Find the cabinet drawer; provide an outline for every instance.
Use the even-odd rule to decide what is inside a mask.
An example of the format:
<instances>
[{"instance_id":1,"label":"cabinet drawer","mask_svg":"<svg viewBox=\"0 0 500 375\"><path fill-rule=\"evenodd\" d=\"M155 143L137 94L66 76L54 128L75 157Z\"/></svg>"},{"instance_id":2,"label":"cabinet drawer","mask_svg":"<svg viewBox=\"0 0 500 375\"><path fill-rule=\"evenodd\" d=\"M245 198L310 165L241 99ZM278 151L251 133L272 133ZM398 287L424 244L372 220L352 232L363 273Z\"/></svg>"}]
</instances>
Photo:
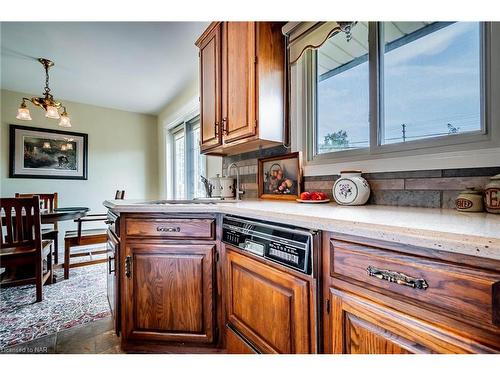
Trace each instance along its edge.
<instances>
[{"instance_id":1,"label":"cabinet drawer","mask_svg":"<svg viewBox=\"0 0 500 375\"><path fill-rule=\"evenodd\" d=\"M496 272L468 267L410 255L403 254L374 247L335 240L330 240L330 276L335 277L341 276L356 280L380 289L391 292L450 311L461 316L466 316L490 324L500 325L500 272Z\"/></svg>"},{"instance_id":2,"label":"cabinet drawer","mask_svg":"<svg viewBox=\"0 0 500 375\"><path fill-rule=\"evenodd\" d=\"M126 234L129 236L140 236L183 239L215 239L215 223L214 219L155 219L141 219L129 218L126 222Z\"/></svg>"}]
</instances>

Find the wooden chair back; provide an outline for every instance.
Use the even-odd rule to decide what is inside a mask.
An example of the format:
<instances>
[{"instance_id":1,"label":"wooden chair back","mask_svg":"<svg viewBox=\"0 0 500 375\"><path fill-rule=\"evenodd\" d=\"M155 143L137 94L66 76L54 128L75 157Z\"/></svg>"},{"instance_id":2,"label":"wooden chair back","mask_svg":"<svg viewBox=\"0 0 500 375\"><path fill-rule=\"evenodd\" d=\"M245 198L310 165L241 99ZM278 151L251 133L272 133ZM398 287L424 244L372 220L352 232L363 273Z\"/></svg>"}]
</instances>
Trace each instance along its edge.
<instances>
[{"instance_id":1,"label":"wooden chair back","mask_svg":"<svg viewBox=\"0 0 500 375\"><path fill-rule=\"evenodd\" d=\"M40 202L43 202L43 209L47 209L50 211L54 210L54 209L58 208L58 193L56 192L54 193L16 193L15 196L17 198L30 198L34 196L38 196L40 200ZM58 224L56 221L53 225L53 227L56 231L58 228Z\"/></svg>"},{"instance_id":2,"label":"wooden chair back","mask_svg":"<svg viewBox=\"0 0 500 375\"><path fill-rule=\"evenodd\" d=\"M125 190L117 190L115 194L115 200L122 199L124 199L125 195Z\"/></svg>"},{"instance_id":3,"label":"wooden chair back","mask_svg":"<svg viewBox=\"0 0 500 375\"><path fill-rule=\"evenodd\" d=\"M0 198L0 217L1 223L0 248L21 247L31 247L41 250L41 228L40 205L40 201L38 196L34 196L30 198Z\"/></svg>"},{"instance_id":4,"label":"wooden chair back","mask_svg":"<svg viewBox=\"0 0 500 375\"><path fill-rule=\"evenodd\" d=\"M41 202L43 202L43 208L48 210L51 211L58 207L58 193L56 192L54 193L16 193L15 196L17 198L30 198L34 196L38 196Z\"/></svg>"}]
</instances>

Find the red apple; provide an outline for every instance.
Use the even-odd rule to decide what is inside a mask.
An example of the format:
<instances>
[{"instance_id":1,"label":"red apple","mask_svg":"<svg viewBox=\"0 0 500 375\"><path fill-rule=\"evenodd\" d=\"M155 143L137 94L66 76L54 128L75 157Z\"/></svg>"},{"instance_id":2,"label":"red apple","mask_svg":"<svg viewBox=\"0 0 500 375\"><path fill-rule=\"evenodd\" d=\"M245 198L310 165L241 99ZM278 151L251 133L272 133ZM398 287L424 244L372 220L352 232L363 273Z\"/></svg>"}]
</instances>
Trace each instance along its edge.
<instances>
[{"instance_id":1,"label":"red apple","mask_svg":"<svg viewBox=\"0 0 500 375\"><path fill-rule=\"evenodd\" d=\"M311 195L311 199L314 200L320 200L322 199L319 192L312 192Z\"/></svg>"},{"instance_id":2,"label":"red apple","mask_svg":"<svg viewBox=\"0 0 500 375\"><path fill-rule=\"evenodd\" d=\"M303 200L311 200L311 193L307 192L302 192L300 195L300 199Z\"/></svg>"}]
</instances>

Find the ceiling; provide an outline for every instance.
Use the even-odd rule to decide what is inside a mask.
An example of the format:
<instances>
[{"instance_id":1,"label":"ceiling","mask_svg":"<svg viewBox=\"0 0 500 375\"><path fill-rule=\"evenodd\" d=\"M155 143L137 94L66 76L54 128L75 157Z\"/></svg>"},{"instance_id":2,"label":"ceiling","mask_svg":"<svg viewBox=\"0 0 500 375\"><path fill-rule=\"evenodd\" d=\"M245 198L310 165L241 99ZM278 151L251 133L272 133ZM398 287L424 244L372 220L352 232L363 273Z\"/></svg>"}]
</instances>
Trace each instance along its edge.
<instances>
[{"instance_id":1,"label":"ceiling","mask_svg":"<svg viewBox=\"0 0 500 375\"><path fill-rule=\"evenodd\" d=\"M55 98L141 113L156 114L187 85L198 77L198 55L194 42L207 26L207 22L4 22L1 25L1 88L5 89L41 95L45 80L43 66L35 59L42 57L53 60L56 64L50 71L50 86Z\"/></svg>"}]
</instances>

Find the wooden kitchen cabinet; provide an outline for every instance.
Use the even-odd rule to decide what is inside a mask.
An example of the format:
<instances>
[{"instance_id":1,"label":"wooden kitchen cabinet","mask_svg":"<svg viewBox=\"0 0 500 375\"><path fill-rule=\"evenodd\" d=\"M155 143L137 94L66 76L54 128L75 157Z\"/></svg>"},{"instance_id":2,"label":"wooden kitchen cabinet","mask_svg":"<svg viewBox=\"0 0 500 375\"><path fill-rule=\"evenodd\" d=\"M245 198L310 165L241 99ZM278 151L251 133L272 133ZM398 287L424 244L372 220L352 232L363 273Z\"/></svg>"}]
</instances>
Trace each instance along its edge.
<instances>
[{"instance_id":1,"label":"wooden kitchen cabinet","mask_svg":"<svg viewBox=\"0 0 500 375\"><path fill-rule=\"evenodd\" d=\"M200 72L200 101L201 125L200 129L201 147L202 152L213 148L222 145L221 96L221 41L222 25L219 23L212 28L200 42L199 46Z\"/></svg>"},{"instance_id":2,"label":"wooden kitchen cabinet","mask_svg":"<svg viewBox=\"0 0 500 375\"><path fill-rule=\"evenodd\" d=\"M214 337L214 292L214 245L208 244L166 244L134 243L125 247L125 267L124 271L125 293L124 297L126 316L126 332L123 333L126 340L150 340L166 342L182 342L211 343Z\"/></svg>"},{"instance_id":3,"label":"wooden kitchen cabinet","mask_svg":"<svg viewBox=\"0 0 500 375\"><path fill-rule=\"evenodd\" d=\"M285 140L286 73L285 60L285 41L281 31L283 23L277 22L213 22L196 43L200 50L200 63L201 147L202 153L234 154L277 145Z\"/></svg>"},{"instance_id":4,"label":"wooden kitchen cabinet","mask_svg":"<svg viewBox=\"0 0 500 375\"><path fill-rule=\"evenodd\" d=\"M311 353L313 349L314 334L311 328L310 286L308 281L297 276L289 274L242 254L226 245L226 311L228 324L256 348L260 353ZM229 353L238 353L242 351L248 351L249 346L229 330L227 344Z\"/></svg>"},{"instance_id":5,"label":"wooden kitchen cabinet","mask_svg":"<svg viewBox=\"0 0 500 375\"><path fill-rule=\"evenodd\" d=\"M500 331L498 317L500 306L499 290L500 282L499 262L492 260L482 260L462 255L458 258L451 253L352 236L323 233L323 325L324 349L325 353L380 354L438 353L500 353Z\"/></svg>"},{"instance_id":6,"label":"wooden kitchen cabinet","mask_svg":"<svg viewBox=\"0 0 500 375\"><path fill-rule=\"evenodd\" d=\"M331 353L340 354L419 354L444 353L448 354L459 353L490 352L487 348L475 345L465 338L437 326L399 312L390 308L386 308L354 295L330 288L329 293L329 298L331 309L329 316L331 329L328 333L331 344Z\"/></svg>"}]
</instances>

